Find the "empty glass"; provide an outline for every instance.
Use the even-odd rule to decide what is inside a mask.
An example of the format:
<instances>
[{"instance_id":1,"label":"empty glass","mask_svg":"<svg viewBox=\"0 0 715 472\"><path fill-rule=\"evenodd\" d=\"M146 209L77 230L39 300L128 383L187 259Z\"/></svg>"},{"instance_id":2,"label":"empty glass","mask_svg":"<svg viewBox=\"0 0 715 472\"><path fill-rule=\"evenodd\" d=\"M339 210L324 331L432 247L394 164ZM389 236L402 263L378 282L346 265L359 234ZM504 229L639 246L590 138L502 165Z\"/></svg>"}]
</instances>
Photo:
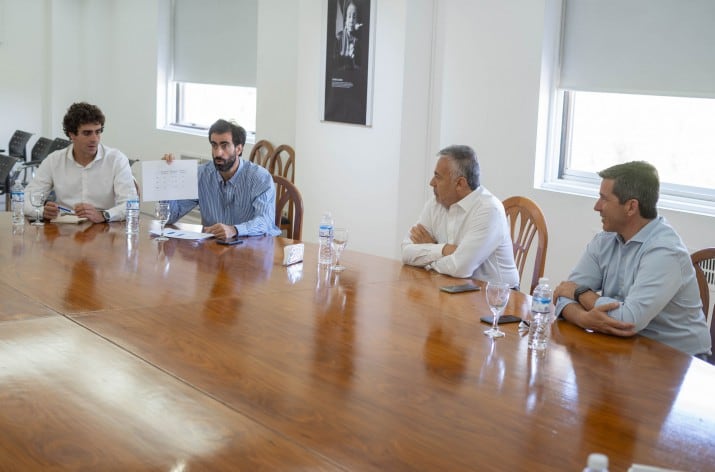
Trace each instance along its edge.
<instances>
[{"instance_id":1,"label":"empty glass","mask_svg":"<svg viewBox=\"0 0 715 472\"><path fill-rule=\"evenodd\" d=\"M34 222L32 222L32 225L39 226L45 225L42 219L43 208L45 201L45 193L42 191L33 191L30 196L31 204L35 208L36 212L36 217Z\"/></svg>"},{"instance_id":2,"label":"empty glass","mask_svg":"<svg viewBox=\"0 0 715 472\"><path fill-rule=\"evenodd\" d=\"M332 247L335 254L335 264L331 269L338 272L342 271L346 268L340 264L340 258L341 254L345 247L347 243L348 237L348 230L344 228L335 228L333 232Z\"/></svg>"},{"instance_id":3,"label":"empty glass","mask_svg":"<svg viewBox=\"0 0 715 472\"><path fill-rule=\"evenodd\" d=\"M502 337L506 334L498 328L498 321L509 299L511 288L508 283L498 282L487 282L486 295L487 302L493 314L493 320L492 327L484 332L484 334L492 338Z\"/></svg>"},{"instance_id":4,"label":"empty glass","mask_svg":"<svg viewBox=\"0 0 715 472\"><path fill-rule=\"evenodd\" d=\"M160 224L161 229L159 237L155 238L156 241L166 241L169 239L164 234L164 229L165 225L169 218L170 214L170 209L168 201L158 201L155 206L155 215Z\"/></svg>"}]
</instances>

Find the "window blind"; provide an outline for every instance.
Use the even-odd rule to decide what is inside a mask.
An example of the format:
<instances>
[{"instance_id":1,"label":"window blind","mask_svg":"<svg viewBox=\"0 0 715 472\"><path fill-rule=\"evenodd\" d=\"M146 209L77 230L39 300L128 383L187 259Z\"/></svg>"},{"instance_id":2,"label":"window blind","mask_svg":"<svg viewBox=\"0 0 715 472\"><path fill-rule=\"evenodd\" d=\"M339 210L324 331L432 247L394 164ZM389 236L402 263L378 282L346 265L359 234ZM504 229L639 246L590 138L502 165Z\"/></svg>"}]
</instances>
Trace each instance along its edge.
<instances>
[{"instance_id":1,"label":"window blind","mask_svg":"<svg viewBox=\"0 0 715 472\"><path fill-rule=\"evenodd\" d=\"M174 81L252 87L256 87L257 39L257 0L174 0L173 45L173 77Z\"/></svg>"},{"instance_id":2,"label":"window blind","mask_svg":"<svg viewBox=\"0 0 715 472\"><path fill-rule=\"evenodd\" d=\"M564 0L564 8L561 51L560 87L566 89L603 92L619 92L698 97L715 97L715 0Z\"/></svg>"}]
</instances>

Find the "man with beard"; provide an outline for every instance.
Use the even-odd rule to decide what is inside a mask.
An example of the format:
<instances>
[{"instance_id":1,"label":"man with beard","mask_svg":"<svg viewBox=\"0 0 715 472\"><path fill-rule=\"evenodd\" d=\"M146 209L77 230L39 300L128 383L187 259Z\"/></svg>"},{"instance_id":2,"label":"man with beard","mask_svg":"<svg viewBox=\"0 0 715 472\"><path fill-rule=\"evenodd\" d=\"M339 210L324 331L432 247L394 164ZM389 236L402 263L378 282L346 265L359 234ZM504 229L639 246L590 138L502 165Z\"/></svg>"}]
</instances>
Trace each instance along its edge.
<instances>
[{"instance_id":1,"label":"man with beard","mask_svg":"<svg viewBox=\"0 0 715 472\"><path fill-rule=\"evenodd\" d=\"M417 266L455 277L465 278L470 277L486 281L502 281L517 289L519 283L519 275L514 260L512 243L504 207L501 201L480 184L480 170L475 151L470 146L454 145L441 150L430 184L433 188L434 196L426 204L416 225L412 227L402 243L402 260L405 264Z\"/></svg>"},{"instance_id":2,"label":"man with beard","mask_svg":"<svg viewBox=\"0 0 715 472\"><path fill-rule=\"evenodd\" d=\"M46 201L43 209L42 218L50 220L56 218L60 212L59 206L73 210L78 217L86 218L95 223L124 220L126 200L136 190L128 159L121 151L107 147L100 143L105 123L105 116L97 106L82 102L71 104L63 119L63 130L72 142L70 146L52 153L43 160L25 191L26 195L24 211L28 215L35 215L29 196L35 191L44 191L46 198L53 190L55 194L55 201Z\"/></svg>"},{"instance_id":3,"label":"man with beard","mask_svg":"<svg viewBox=\"0 0 715 472\"><path fill-rule=\"evenodd\" d=\"M280 231L275 224L275 189L272 177L265 168L240 158L246 139L246 133L243 128L220 118L211 126L208 133L211 146L213 162L202 165L198 168L198 200L179 200L170 202L170 214L168 225L178 220L198 205L200 210L204 231L212 234L219 239L228 239L240 236L279 235ZM163 159L170 163L175 158L170 154L166 154Z\"/></svg>"},{"instance_id":4,"label":"man with beard","mask_svg":"<svg viewBox=\"0 0 715 472\"><path fill-rule=\"evenodd\" d=\"M679 236L663 217L657 215L657 203L659 195L659 177L656 168L642 160L615 165L598 173L602 179L599 196L593 209L601 215L603 231L595 236L567 280L555 288L556 314L585 329L627 338L638 333L669 345L676 349L704 359L711 349L711 339L703 312L695 272L687 249Z\"/></svg>"}]
</instances>

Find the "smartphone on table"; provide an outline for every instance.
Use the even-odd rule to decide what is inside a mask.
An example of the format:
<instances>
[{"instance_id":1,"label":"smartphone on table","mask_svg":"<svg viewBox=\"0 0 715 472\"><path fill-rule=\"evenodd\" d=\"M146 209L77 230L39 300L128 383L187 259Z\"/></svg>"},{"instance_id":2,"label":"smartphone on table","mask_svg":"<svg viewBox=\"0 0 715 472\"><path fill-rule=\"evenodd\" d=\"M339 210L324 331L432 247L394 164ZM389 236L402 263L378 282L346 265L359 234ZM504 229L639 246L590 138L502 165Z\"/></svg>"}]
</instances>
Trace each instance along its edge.
<instances>
[{"instance_id":1,"label":"smartphone on table","mask_svg":"<svg viewBox=\"0 0 715 472\"><path fill-rule=\"evenodd\" d=\"M231 239L227 239L227 240L218 239L216 240L217 244L224 245L239 245L244 243L244 240L235 238Z\"/></svg>"},{"instance_id":2,"label":"smartphone on table","mask_svg":"<svg viewBox=\"0 0 715 472\"><path fill-rule=\"evenodd\" d=\"M503 315L500 316L497 324L503 324L519 322L521 321L521 318L513 315ZM488 324L493 324L493 316L489 315L487 315L480 317L481 321Z\"/></svg>"},{"instance_id":3,"label":"smartphone on table","mask_svg":"<svg viewBox=\"0 0 715 472\"><path fill-rule=\"evenodd\" d=\"M440 287L440 290L447 293L461 293L474 291L478 291L482 288L480 286L470 283L465 284L453 285L444 286Z\"/></svg>"}]
</instances>

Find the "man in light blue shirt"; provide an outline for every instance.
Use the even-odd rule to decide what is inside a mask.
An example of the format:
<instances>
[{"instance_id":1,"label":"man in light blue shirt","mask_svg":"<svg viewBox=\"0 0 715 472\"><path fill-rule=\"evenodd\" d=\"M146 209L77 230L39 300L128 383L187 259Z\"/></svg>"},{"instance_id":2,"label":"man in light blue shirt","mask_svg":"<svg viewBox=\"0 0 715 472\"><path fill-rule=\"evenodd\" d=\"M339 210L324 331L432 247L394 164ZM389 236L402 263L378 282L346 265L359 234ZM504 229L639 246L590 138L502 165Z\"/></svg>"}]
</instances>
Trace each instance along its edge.
<instances>
[{"instance_id":1,"label":"man in light blue shirt","mask_svg":"<svg viewBox=\"0 0 715 472\"><path fill-rule=\"evenodd\" d=\"M556 314L583 328L618 336L632 336L638 333L669 345L688 354L701 356L710 352L711 339L703 312L695 273L687 249L678 235L663 217L658 217L656 206L659 194L659 181L657 170L647 162L639 161L615 165L598 173L603 180L594 210L600 213L604 232L596 234L567 280L555 288Z\"/></svg>"},{"instance_id":2,"label":"man in light blue shirt","mask_svg":"<svg viewBox=\"0 0 715 472\"><path fill-rule=\"evenodd\" d=\"M179 200L170 202L171 211L168 224L175 222L198 205L200 209L204 231L212 234L219 239L228 239L240 236L256 236L263 235L276 236L281 233L275 224L275 189L272 177L268 171L262 167L240 158L246 138L246 131L241 127L224 120L218 120L209 128L209 140L211 145L213 162L202 165L198 170L198 200ZM170 163L173 159L173 155L165 155L164 159Z\"/></svg>"}]
</instances>

